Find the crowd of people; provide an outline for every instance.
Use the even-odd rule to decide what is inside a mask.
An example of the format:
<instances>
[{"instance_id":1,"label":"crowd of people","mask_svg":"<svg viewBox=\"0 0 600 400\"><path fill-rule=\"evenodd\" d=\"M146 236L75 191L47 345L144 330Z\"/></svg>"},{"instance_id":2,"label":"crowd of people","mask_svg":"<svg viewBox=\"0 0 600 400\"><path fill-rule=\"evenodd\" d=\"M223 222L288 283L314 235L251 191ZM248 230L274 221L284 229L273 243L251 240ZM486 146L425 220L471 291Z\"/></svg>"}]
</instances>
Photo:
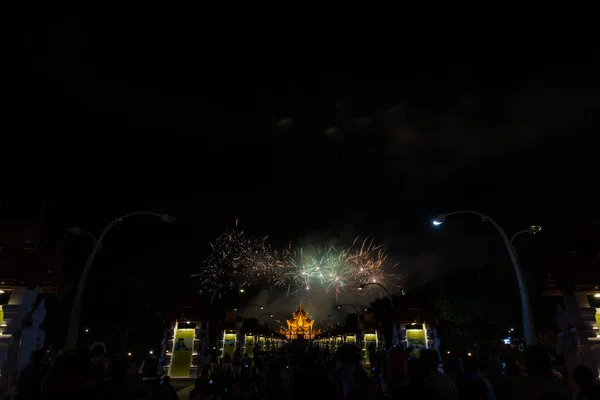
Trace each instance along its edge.
<instances>
[{"instance_id":1,"label":"crowd of people","mask_svg":"<svg viewBox=\"0 0 600 400\"><path fill-rule=\"evenodd\" d=\"M100 347L90 350L81 350L63 351L55 357L46 350L40 349L32 352L30 361L20 374L17 386L16 400L107 400L111 399L120 400L168 400L177 399L175 388L171 385L169 377L159 374L158 358L151 358L140 363L129 357L108 357Z\"/></svg>"},{"instance_id":2,"label":"crowd of people","mask_svg":"<svg viewBox=\"0 0 600 400\"><path fill-rule=\"evenodd\" d=\"M503 400L571 399L568 383L553 367L550 357L543 348L534 346L526 349L522 365L514 360L503 363L492 358L478 364L474 357L456 358L442 365L438 351L425 349L418 352L412 352L396 347L388 350L371 348L365 356L356 346L347 344L333 351L316 347L291 345L284 348L267 351L255 348L252 357L239 351L221 358L211 357L204 363L189 395L189 400L226 399L311 400L325 399L346 400L384 398L401 399ZM101 351L68 351L50 359L46 351L39 350L32 353L31 361L21 373L18 383L18 400L116 399L149 400L178 399L177 394L168 377L159 372L158 358L149 358L140 364L129 357L109 357ZM580 389L578 400L600 399L600 389L593 373L584 366L579 366L572 377Z\"/></svg>"},{"instance_id":3,"label":"crowd of people","mask_svg":"<svg viewBox=\"0 0 600 400\"><path fill-rule=\"evenodd\" d=\"M425 349L417 352L396 347L389 350L372 348L368 352L369 363L365 363L361 351L353 345L344 345L334 352L316 347L292 346L267 353L254 348L254 358L236 352L233 357L226 357L205 366L188 400L241 398L248 399L325 399L348 400L381 398L402 399L501 400L552 400L568 400L572 398L567 379L553 367L552 359L544 347L533 346L526 349L520 362L515 358L506 357L503 362L496 358L487 358L479 363L474 356L452 358L446 363L442 363L438 351ZM582 365L575 369L573 378L579 390L576 400L600 399L600 388L592 371Z\"/></svg>"}]
</instances>

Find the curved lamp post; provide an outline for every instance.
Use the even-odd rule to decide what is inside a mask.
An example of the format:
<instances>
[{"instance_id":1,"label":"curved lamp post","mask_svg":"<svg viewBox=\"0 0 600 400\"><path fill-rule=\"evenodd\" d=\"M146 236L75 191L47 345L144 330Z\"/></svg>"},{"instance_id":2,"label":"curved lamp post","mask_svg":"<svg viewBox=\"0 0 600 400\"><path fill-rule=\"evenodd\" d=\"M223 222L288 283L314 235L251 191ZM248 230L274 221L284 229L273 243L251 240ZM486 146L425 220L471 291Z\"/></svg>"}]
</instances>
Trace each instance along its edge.
<instances>
[{"instance_id":1,"label":"curved lamp post","mask_svg":"<svg viewBox=\"0 0 600 400\"><path fill-rule=\"evenodd\" d=\"M336 316L340 318L340 321L343 320L343 316L342 318L341 314L337 313L332 313L334 314L329 314L327 317L327 319L331 319L331 317ZM338 324L340 324L339 321Z\"/></svg>"},{"instance_id":2,"label":"curved lamp post","mask_svg":"<svg viewBox=\"0 0 600 400\"><path fill-rule=\"evenodd\" d=\"M252 303L250 304L249 304L244 308L241 311L241 316L243 317L247 308L251 307L252 306L258 307L262 310L264 310L264 307L261 305L256 303Z\"/></svg>"},{"instance_id":3,"label":"curved lamp post","mask_svg":"<svg viewBox=\"0 0 600 400\"><path fill-rule=\"evenodd\" d=\"M219 297L219 299L222 295L223 291L223 287L221 286L220 286L215 289L214 290L205 292L204 290L199 290L198 289L197 294L202 295L206 295L210 297L210 306L212 306L214 302L215 297L218 293ZM241 295L245 294L245 289L241 288L240 288L238 292ZM193 274L189 276L192 277L197 277L201 275L202 274Z\"/></svg>"},{"instance_id":4,"label":"curved lamp post","mask_svg":"<svg viewBox=\"0 0 600 400\"><path fill-rule=\"evenodd\" d=\"M444 214L442 214L433 220L432 225L437 226L442 225L445 221L447 217L459 214L469 214L478 216L482 218L482 222L489 222L499 233L502 238L510 257L516 277L520 293L524 335L527 346L535 345L535 335L531 307L527 287L523 273L518 261L517 255L512 243L516 237L524 233L537 234L542 228L538 226L531 226L529 229L520 231L514 234L510 239L502 227L490 217L482 213L471 210L462 210Z\"/></svg>"},{"instance_id":5,"label":"curved lamp post","mask_svg":"<svg viewBox=\"0 0 600 400\"><path fill-rule=\"evenodd\" d=\"M387 288L383 285L377 282L369 282L360 285L356 288L360 291L362 291L364 290L366 286L372 285L376 285L384 289L393 308L393 299L390 293Z\"/></svg>"},{"instance_id":6,"label":"curved lamp post","mask_svg":"<svg viewBox=\"0 0 600 400\"><path fill-rule=\"evenodd\" d=\"M270 316L268 317L273 318L273 314L268 313L264 313L260 315L258 319L258 324L260 325L261 318L264 316Z\"/></svg>"},{"instance_id":7,"label":"curved lamp post","mask_svg":"<svg viewBox=\"0 0 600 400\"><path fill-rule=\"evenodd\" d=\"M84 291L88 275L94 260L103 243L104 238L111 228L123 222L123 220L129 217L139 215L148 215L160 218L163 222L170 223L175 222L176 218L165 214L161 214L145 211L136 211L125 214L111 221L103 230L97 239L91 234L78 228L72 228L69 230L71 233L78 234L84 233L90 235L94 240L94 245L84 267L77 289L73 304L69 321L68 331L65 346L68 349L75 348L77 344Z\"/></svg>"},{"instance_id":8,"label":"curved lamp post","mask_svg":"<svg viewBox=\"0 0 600 400\"><path fill-rule=\"evenodd\" d=\"M356 306L352 304L348 303L343 303L345 304L341 304L337 305L337 309L343 309L341 308L345 306L349 306L352 307L355 311L358 316L359 314L359 312Z\"/></svg>"}]
</instances>

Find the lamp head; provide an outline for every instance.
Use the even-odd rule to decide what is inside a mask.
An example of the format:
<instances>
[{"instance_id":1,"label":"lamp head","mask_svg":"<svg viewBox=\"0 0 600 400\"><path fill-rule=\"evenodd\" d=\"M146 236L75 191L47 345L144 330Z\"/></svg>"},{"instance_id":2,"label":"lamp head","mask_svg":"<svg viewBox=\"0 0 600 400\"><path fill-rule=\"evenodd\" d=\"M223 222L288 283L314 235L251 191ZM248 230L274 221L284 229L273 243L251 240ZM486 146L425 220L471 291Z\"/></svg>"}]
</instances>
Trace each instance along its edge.
<instances>
[{"instance_id":1,"label":"lamp head","mask_svg":"<svg viewBox=\"0 0 600 400\"><path fill-rule=\"evenodd\" d=\"M442 225L445 222L446 218L444 214L440 214L440 215L433 219L432 222L433 225L436 226Z\"/></svg>"},{"instance_id":2,"label":"lamp head","mask_svg":"<svg viewBox=\"0 0 600 400\"><path fill-rule=\"evenodd\" d=\"M542 228L541 226L531 225L529 228L529 232L534 235L538 233L542 230Z\"/></svg>"},{"instance_id":3,"label":"lamp head","mask_svg":"<svg viewBox=\"0 0 600 400\"><path fill-rule=\"evenodd\" d=\"M82 229L79 227L70 227L72 228L68 228L67 231L69 234L76 235L80 235L82 233Z\"/></svg>"},{"instance_id":4,"label":"lamp head","mask_svg":"<svg viewBox=\"0 0 600 400\"><path fill-rule=\"evenodd\" d=\"M366 284L362 284L360 285L356 288L360 291L362 291L364 289L365 285Z\"/></svg>"},{"instance_id":5,"label":"lamp head","mask_svg":"<svg viewBox=\"0 0 600 400\"><path fill-rule=\"evenodd\" d=\"M260 306L260 309L263 310L265 308L262 306Z\"/></svg>"},{"instance_id":6,"label":"lamp head","mask_svg":"<svg viewBox=\"0 0 600 400\"><path fill-rule=\"evenodd\" d=\"M245 293L245 289L241 288L240 287L239 292L240 294L244 294Z\"/></svg>"},{"instance_id":7,"label":"lamp head","mask_svg":"<svg viewBox=\"0 0 600 400\"><path fill-rule=\"evenodd\" d=\"M177 217L174 217L167 214L162 214L161 217L160 217L163 222L168 223L174 223L177 219Z\"/></svg>"},{"instance_id":8,"label":"lamp head","mask_svg":"<svg viewBox=\"0 0 600 400\"><path fill-rule=\"evenodd\" d=\"M269 314L270 318L273 318L274 315L273 314Z\"/></svg>"}]
</instances>

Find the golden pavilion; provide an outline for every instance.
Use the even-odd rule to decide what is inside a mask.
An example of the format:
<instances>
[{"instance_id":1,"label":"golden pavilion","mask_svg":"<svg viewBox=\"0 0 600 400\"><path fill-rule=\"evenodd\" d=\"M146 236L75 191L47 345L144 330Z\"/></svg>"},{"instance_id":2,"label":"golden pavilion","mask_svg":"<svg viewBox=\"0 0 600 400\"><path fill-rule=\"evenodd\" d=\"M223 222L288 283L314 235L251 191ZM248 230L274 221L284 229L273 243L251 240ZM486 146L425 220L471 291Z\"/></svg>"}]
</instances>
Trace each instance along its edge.
<instances>
[{"instance_id":1,"label":"golden pavilion","mask_svg":"<svg viewBox=\"0 0 600 400\"><path fill-rule=\"evenodd\" d=\"M301 300L297 311L293 313L293 318L287 320L288 329L282 329L278 332L284 335L289 339L293 340L298 339L314 339L321 331L313 329L314 320L308 319L308 313L303 310Z\"/></svg>"}]
</instances>

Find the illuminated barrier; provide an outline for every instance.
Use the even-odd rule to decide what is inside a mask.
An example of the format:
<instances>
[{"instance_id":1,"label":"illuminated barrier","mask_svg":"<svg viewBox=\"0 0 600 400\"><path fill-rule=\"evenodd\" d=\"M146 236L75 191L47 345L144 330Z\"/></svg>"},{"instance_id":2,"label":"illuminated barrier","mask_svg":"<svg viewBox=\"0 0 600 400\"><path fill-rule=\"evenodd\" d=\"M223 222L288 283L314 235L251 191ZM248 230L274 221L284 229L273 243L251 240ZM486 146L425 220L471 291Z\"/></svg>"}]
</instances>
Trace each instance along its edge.
<instances>
[{"instance_id":1,"label":"illuminated barrier","mask_svg":"<svg viewBox=\"0 0 600 400\"><path fill-rule=\"evenodd\" d=\"M168 375L174 378L189 378L192 361L192 357L194 346L195 332L195 328L185 328L186 324L181 324L182 329L178 320L175 325L174 333L173 346L171 353L171 362L170 362Z\"/></svg>"},{"instance_id":2,"label":"illuminated barrier","mask_svg":"<svg viewBox=\"0 0 600 400\"><path fill-rule=\"evenodd\" d=\"M335 351L336 347L336 338L329 338L328 341L328 347L333 351Z\"/></svg>"},{"instance_id":3,"label":"illuminated barrier","mask_svg":"<svg viewBox=\"0 0 600 400\"><path fill-rule=\"evenodd\" d=\"M413 347L419 349L423 349L427 348L426 343L425 331L422 329L407 329L406 335L407 341L407 347Z\"/></svg>"},{"instance_id":4,"label":"illuminated barrier","mask_svg":"<svg viewBox=\"0 0 600 400\"><path fill-rule=\"evenodd\" d=\"M365 333L364 336L363 346L364 358L367 364L371 365L370 364L370 358L369 351L372 347L373 348L377 349L379 347L378 338L377 332L373 333Z\"/></svg>"},{"instance_id":5,"label":"illuminated barrier","mask_svg":"<svg viewBox=\"0 0 600 400\"><path fill-rule=\"evenodd\" d=\"M221 353L221 358L227 353L232 360L238 344L237 333L233 331L225 331L224 329L223 333L221 347L222 352Z\"/></svg>"},{"instance_id":6,"label":"illuminated barrier","mask_svg":"<svg viewBox=\"0 0 600 400\"><path fill-rule=\"evenodd\" d=\"M245 336L244 345L244 350L246 354L247 354L249 358L254 358L254 352L253 354L255 342L255 338L252 334L248 334Z\"/></svg>"},{"instance_id":7,"label":"illuminated barrier","mask_svg":"<svg viewBox=\"0 0 600 400\"><path fill-rule=\"evenodd\" d=\"M429 336L428 331L434 332L428 329L428 323L414 323L401 324L400 335L400 343L404 349L411 348L411 353L412 357L418 357L421 350L426 349L433 348L433 342Z\"/></svg>"},{"instance_id":8,"label":"illuminated barrier","mask_svg":"<svg viewBox=\"0 0 600 400\"><path fill-rule=\"evenodd\" d=\"M343 345L344 342L342 337L341 336L337 336L335 340L335 349L336 349Z\"/></svg>"},{"instance_id":9,"label":"illuminated barrier","mask_svg":"<svg viewBox=\"0 0 600 400\"><path fill-rule=\"evenodd\" d=\"M357 342L356 337L356 335L348 335L345 337L345 341L347 344L351 344L356 346Z\"/></svg>"},{"instance_id":10,"label":"illuminated barrier","mask_svg":"<svg viewBox=\"0 0 600 400\"><path fill-rule=\"evenodd\" d=\"M261 336L258 337L258 345L259 345L261 350L265 350L266 348L266 342L265 337L261 335Z\"/></svg>"}]
</instances>

